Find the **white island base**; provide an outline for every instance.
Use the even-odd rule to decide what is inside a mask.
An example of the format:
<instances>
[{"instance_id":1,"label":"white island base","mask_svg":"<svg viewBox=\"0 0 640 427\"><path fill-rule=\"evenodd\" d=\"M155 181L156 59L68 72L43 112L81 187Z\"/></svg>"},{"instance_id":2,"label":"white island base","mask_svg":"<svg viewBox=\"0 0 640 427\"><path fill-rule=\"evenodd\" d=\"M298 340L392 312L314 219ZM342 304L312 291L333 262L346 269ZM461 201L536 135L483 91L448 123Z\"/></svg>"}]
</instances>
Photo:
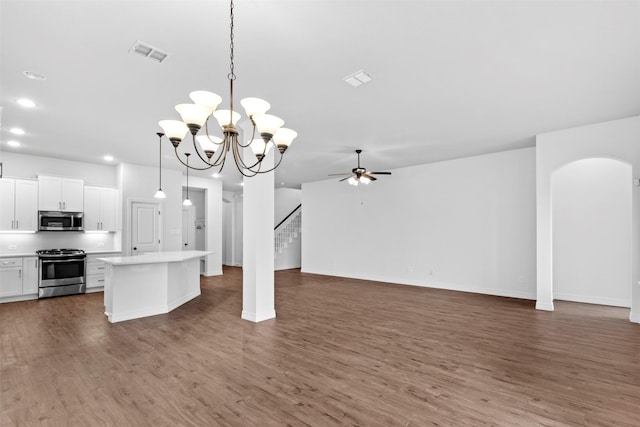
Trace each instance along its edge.
<instances>
[{"instance_id":1,"label":"white island base","mask_svg":"<svg viewBox=\"0 0 640 427\"><path fill-rule=\"evenodd\" d=\"M200 258L214 252L204 251L178 251L153 253L136 256L122 257L100 258L106 265L104 293L105 313L111 323L144 317L167 313L201 294L200 285Z\"/></svg>"}]
</instances>

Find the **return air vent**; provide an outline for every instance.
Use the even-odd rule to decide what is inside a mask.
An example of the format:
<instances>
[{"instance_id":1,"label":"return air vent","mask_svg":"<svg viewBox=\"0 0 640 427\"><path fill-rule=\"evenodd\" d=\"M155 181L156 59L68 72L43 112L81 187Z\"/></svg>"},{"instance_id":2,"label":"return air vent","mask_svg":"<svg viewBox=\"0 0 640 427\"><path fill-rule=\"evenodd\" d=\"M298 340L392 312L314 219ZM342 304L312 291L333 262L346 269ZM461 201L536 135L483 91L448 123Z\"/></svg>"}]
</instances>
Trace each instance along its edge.
<instances>
[{"instance_id":1,"label":"return air vent","mask_svg":"<svg viewBox=\"0 0 640 427\"><path fill-rule=\"evenodd\" d=\"M160 63L165 60L168 54L156 48L138 40L134 44L129 50L129 53L135 54L152 60L156 62Z\"/></svg>"},{"instance_id":2,"label":"return air vent","mask_svg":"<svg viewBox=\"0 0 640 427\"><path fill-rule=\"evenodd\" d=\"M354 87L357 87L372 80L372 76L362 70L345 77L343 80L350 85Z\"/></svg>"}]
</instances>

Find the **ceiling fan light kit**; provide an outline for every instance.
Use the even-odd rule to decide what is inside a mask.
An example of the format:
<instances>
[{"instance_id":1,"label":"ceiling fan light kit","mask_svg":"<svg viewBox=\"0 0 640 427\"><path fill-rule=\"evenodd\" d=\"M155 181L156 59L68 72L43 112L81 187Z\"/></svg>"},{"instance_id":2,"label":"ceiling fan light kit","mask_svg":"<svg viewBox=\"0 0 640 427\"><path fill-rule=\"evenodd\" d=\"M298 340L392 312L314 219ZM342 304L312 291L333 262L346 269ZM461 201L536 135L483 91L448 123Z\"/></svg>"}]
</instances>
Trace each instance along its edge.
<instances>
[{"instance_id":1,"label":"ceiling fan light kit","mask_svg":"<svg viewBox=\"0 0 640 427\"><path fill-rule=\"evenodd\" d=\"M250 97L242 99L240 102L252 126L252 136L244 145L239 139L239 133L236 126L242 116L234 110L233 87L236 76L234 70L234 2L230 0L230 71L228 75L230 94L229 109L217 110L218 105L222 102L222 97L212 92L200 90L191 92L189 96L193 103L189 104L178 104L175 108L182 120L162 120L158 123L174 147L176 158L189 169L202 170L219 167L219 173L223 169L228 152L231 152L237 168L243 176L250 177L276 169L280 164L286 151L297 136L295 131L283 127L284 121L280 118L266 113L271 105L263 99ZM195 152L202 162L202 166L193 166L182 160L177 150L187 133L191 133ZM273 167L261 170L262 162L272 146L277 146L280 157ZM223 138L209 134L208 122L211 117L215 118L222 131ZM251 148L258 161L245 163L241 153L247 147ZM206 129L203 135L197 135L202 128ZM256 139L256 132L261 138Z\"/></svg>"},{"instance_id":2,"label":"ceiling fan light kit","mask_svg":"<svg viewBox=\"0 0 640 427\"><path fill-rule=\"evenodd\" d=\"M357 167L352 169L351 173L346 173L332 174L328 176L342 176L344 177L338 181L341 182L347 180L348 183L354 186L358 186L361 182L363 184L367 184L378 179L372 175L391 175L391 172L384 171L380 172L370 172L360 165L360 155L363 151L360 149L355 150L358 160Z\"/></svg>"}]
</instances>

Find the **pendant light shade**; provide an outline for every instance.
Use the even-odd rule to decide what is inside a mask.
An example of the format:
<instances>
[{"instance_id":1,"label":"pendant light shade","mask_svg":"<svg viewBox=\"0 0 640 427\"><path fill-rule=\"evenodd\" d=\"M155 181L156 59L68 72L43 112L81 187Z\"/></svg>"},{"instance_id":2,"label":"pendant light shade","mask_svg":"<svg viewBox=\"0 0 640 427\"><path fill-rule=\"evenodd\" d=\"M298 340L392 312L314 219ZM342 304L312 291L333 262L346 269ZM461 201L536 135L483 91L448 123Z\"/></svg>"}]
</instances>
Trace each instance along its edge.
<instances>
[{"instance_id":1,"label":"pendant light shade","mask_svg":"<svg viewBox=\"0 0 640 427\"><path fill-rule=\"evenodd\" d=\"M258 114L263 114L270 109L270 104L266 101L259 98L245 98L241 100L241 104L245 110L247 116L251 117Z\"/></svg>"},{"instance_id":2,"label":"pendant light shade","mask_svg":"<svg viewBox=\"0 0 640 427\"><path fill-rule=\"evenodd\" d=\"M187 126L184 122L176 120L163 120L158 122L159 125L172 143L175 146L180 143L189 130Z\"/></svg>"},{"instance_id":3,"label":"pendant light shade","mask_svg":"<svg viewBox=\"0 0 640 427\"><path fill-rule=\"evenodd\" d=\"M194 91L189 94L190 99L196 104L209 108L211 112L215 111L218 106L222 101L222 98L218 95L212 92L199 90L200 91Z\"/></svg>"}]
</instances>

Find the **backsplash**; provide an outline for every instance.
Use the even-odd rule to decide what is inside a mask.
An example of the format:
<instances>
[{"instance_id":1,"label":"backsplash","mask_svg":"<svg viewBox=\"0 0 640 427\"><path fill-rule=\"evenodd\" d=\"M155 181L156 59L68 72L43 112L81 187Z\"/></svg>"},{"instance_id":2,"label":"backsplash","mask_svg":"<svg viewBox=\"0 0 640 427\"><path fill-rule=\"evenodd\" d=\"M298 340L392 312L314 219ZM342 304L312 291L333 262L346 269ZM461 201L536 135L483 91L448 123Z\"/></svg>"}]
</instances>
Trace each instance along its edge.
<instances>
[{"instance_id":1,"label":"backsplash","mask_svg":"<svg viewBox=\"0 0 640 427\"><path fill-rule=\"evenodd\" d=\"M96 233L72 232L46 232L29 233L25 234L0 234L0 254L23 253L28 253L43 249L66 248L75 248L87 251L110 250L120 250L120 233L108 233L104 234Z\"/></svg>"}]
</instances>

